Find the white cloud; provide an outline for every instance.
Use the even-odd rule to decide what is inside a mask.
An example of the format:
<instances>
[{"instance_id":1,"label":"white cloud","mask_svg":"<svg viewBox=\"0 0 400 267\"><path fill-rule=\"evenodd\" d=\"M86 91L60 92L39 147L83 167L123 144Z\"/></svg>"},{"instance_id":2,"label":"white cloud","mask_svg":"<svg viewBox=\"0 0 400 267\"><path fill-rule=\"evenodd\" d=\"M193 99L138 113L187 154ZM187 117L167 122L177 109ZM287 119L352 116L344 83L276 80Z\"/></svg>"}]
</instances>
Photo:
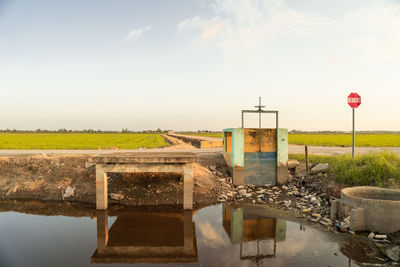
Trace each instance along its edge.
<instances>
[{"instance_id":1,"label":"white cloud","mask_svg":"<svg viewBox=\"0 0 400 267\"><path fill-rule=\"evenodd\" d=\"M268 56L271 52L270 45L283 40L290 42L307 41L311 38L315 38L326 46L320 49L325 49L327 57L333 53L339 58L346 58L350 57L366 59L380 60L400 58L400 3L377 2L334 17L325 16L320 13L314 13L292 7L283 0L214 0L211 7L216 16L210 19L206 19L198 16L181 21L177 29L196 28L200 29L199 39L208 42L213 40L222 51L227 61L236 61L254 57L258 58Z\"/></svg>"},{"instance_id":2,"label":"white cloud","mask_svg":"<svg viewBox=\"0 0 400 267\"><path fill-rule=\"evenodd\" d=\"M197 16L190 19L186 19L182 21L178 24L178 28L179 30L183 30L189 28L200 28L202 29L202 33L200 34L199 39L204 42L208 42L212 40L222 29L223 27L227 26L228 22L227 20L223 20L218 16L212 18L208 20L202 18L198 16Z\"/></svg>"},{"instance_id":3,"label":"white cloud","mask_svg":"<svg viewBox=\"0 0 400 267\"><path fill-rule=\"evenodd\" d=\"M128 39L132 39L140 37L145 31L150 31L151 29L151 25L149 25L143 28L135 29L131 30L127 36L125 37Z\"/></svg>"},{"instance_id":4,"label":"white cloud","mask_svg":"<svg viewBox=\"0 0 400 267\"><path fill-rule=\"evenodd\" d=\"M210 247L217 248L215 247L221 246L225 246L227 245L227 241L223 236L221 232L216 229L207 221L208 222L202 222L198 223L198 227L201 233L202 241L205 244Z\"/></svg>"}]
</instances>

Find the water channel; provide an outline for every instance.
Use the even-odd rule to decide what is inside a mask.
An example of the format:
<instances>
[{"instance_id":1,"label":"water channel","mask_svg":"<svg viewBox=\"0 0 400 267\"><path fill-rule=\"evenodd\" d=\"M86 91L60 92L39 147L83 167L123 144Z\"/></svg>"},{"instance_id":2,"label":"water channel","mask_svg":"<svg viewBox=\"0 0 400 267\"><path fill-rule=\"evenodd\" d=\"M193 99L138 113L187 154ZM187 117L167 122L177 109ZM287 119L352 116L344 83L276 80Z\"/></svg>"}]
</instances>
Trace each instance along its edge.
<instances>
[{"instance_id":1,"label":"water channel","mask_svg":"<svg viewBox=\"0 0 400 267\"><path fill-rule=\"evenodd\" d=\"M277 217L266 208L249 205L221 204L205 207L196 211L180 212L173 209L143 210L120 208L108 212L62 204L55 204L55 208L50 208L43 203L32 205L26 202L0 202L0 266L122 266L128 265L141 266L208 266L358 266L363 263L378 263L373 257L368 257L365 252L365 245L349 235L331 233L320 228ZM40 206L34 210L26 206Z\"/></svg>"}]
</instances>

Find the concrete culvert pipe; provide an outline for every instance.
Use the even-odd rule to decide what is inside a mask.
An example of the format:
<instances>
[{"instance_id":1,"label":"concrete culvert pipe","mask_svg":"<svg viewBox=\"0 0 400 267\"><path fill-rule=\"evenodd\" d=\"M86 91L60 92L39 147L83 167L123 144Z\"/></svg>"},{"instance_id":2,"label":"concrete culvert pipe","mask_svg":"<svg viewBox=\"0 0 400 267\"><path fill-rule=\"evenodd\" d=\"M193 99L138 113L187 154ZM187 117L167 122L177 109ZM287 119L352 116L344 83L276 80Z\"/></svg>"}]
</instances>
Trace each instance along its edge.
<instances>
[{"instance_id":1,"label":"concrete culvert pipe","mask_svg":"<svg viewBox=\"0 0 400 267\"><path fill-rule=\"evenodd\" d=\"M350 213L350 229L357 231L367 230L382 233L391 233L400 230L400 190L382 188L366 186L360 186L358 187L354 187L346 188L341 191L341 205L340 212L346 216Z\"/></svg>"}]
</instances>

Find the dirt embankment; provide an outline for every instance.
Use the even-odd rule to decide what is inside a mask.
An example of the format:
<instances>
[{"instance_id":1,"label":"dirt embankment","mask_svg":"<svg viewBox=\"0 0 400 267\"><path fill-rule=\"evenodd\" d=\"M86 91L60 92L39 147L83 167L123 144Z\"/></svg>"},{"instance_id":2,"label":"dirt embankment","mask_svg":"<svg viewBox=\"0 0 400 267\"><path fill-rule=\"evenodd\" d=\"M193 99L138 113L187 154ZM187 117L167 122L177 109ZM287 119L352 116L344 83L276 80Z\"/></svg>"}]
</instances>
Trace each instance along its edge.
<instances>
[{"instance_id":1,"label":"dirt embankment","mask_svg":"<svg viewBox=\"0 0 400 267\"><path fill-rule=\"evenodd\" d=\"M37 155L35 156L6 156L0 157L0 199L27 199L42 200L75 201L95 204L95 166L89 162L90 155ZM112 173L109 177L109 204L118 203L129 205L160 205L181 204L183 200L183 186L182 175L175 173L168 174L150 173L138 173L134 174L126 173ZM216 203L219 195L231 188L225 179L229 176L226 166L221 154L199 155L199 163L194 164L194 206Z\"/></svg>"}]
</instances>

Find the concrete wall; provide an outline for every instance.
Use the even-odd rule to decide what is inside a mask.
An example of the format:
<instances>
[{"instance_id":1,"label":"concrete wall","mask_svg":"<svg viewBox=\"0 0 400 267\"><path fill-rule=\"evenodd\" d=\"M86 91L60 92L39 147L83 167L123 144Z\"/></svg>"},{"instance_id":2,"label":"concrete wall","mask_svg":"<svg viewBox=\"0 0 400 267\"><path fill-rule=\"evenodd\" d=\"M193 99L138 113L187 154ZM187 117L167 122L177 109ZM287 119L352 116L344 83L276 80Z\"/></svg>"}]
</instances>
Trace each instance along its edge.
<instances>
[{"instance_id":1,"label":"concrete wall","mask_svg":"<svg viewBox=\"0 0 400 267\"><path fill-rule=\"evenodd\" d=\"M280 184L286 184L288 180L288 169L287 165L288 159L288 131L289 130L280 128L279 130L278 128L278 141L277 162L278 172L277 183Z\"/></svg>"},{"instance_id":2,"label":"concrete wall","mask_svg":"<svg viewBox=\"0 0 400 267\"><path fill-rule=\"evenodd\" d=\"M288 143L288 133L287 129L278 129L278 144L276 129L260 129L262 130L247 128L231 128L224 130L224 157L231 170L233 178L233 183L237 185L246 184L262 185L267 184L283 184L287 182L287 177Z\"/></svg>"},{"instance_id":3,"label":"concrete wall","mask_svg":"<svg viewBox=\"0 0 400 267\"><path fill-rule=\"evenodd\" d=\"M350 228L354 231L370 230L380 233L391 233L400 230L400 190L388 189L365 186L360 186L358 187L346 188L341 191L341 211L344 216L350 215Z\"/></svg>"}]
</instances>

